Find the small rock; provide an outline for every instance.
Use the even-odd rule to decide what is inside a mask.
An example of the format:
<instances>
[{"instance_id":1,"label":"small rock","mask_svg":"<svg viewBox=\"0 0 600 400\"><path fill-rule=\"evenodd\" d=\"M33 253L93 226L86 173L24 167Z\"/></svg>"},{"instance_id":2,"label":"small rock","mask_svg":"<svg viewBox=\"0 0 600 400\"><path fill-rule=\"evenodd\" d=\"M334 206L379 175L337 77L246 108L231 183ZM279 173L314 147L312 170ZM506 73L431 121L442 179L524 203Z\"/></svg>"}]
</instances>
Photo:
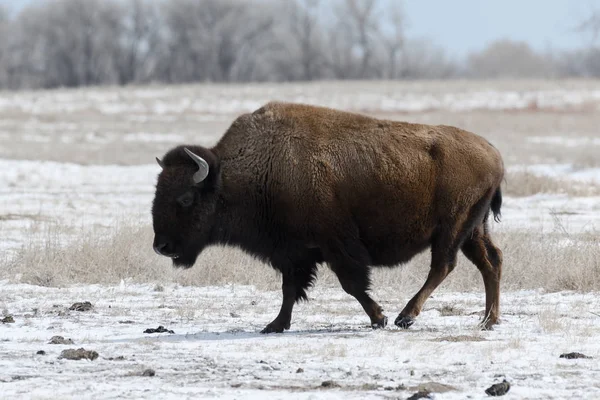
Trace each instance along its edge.
<instances>
[{"instance_id":1,"label":"small rock","mask_svg":"<svg viewBox=\"0 0 600 400\"><path fill-rule=\"evenodd\" d=\"M322 382L321 387L330 388L336 388L341 386L336 382L331 380L327 380Z\"/></svg>"},{"instance_id":2,"label":"small rock","mask_svg":"<svg viewBox=\"0 0 600 400\"><path fill-rule=\"evenodd\" d=\"M155 376L155 372L154 370L149 368L144 370L141 375L150 377Z\"/></svg>"},{"instance_id":3,"label":"small rock","mask_svg":"<svg viewBox=\"0 0 600 400\"><path fill-rule=\"evenodd\" d=\"M44 350L40 350L35 353L38 355L46 355L46 352Z\"/></svg>"},{"instance_id":4,"label":"small rock","mask_svg":"<svg viewBox=\"0 0 600 400\"><path fill-rule=\"evenodd\" d=\"M121 361L125 360L125 357L121 355L122 356L112 357L108 358L109 361Z\"/></svg>"},{"instance_id":5,"label":"small rock","mask_svg":"<svg viewBox=\"0 0 600 400\"><path fill-rule=\"evenodd\" d=\"M256 305L257 303L257 302L253 300L253 302L252 300L250 304L252 305Z\"/></svg>"},{"instance_id":6,"label":"small rock","mask_svg":"<svg viewBox=\"0 0 600 400\"><path fill-rule=\"evenodd\" d=\"M242 383L234 383L230 385L232 388L238 388L242 386Z\"/></svg>"},{"instance_id":7,"label":"small rock","mask_svg":"<svg viewBox=\"0 0 600 400\"><path fill-rule=\"evenodd\" d=\"M69 310L75 311L79 311L83 312L84 311L88 311L92 309L93 308L92 304L88 301L84 301L86 302L77 302L72 305L69 308Z\"/></svg>"},{"instance_id":8,"label":"small rock","mask_svg":"<svg viewBox=\"0 0 600 400\"><path fill-rule=\"evenodd\" d=\"M408 398L406 399L409 400L427 399L431 399L430 394L430 392L426 391L418 391Z\"/></svg>"},{"instance_id":9,"label":"small rock","mask_svg":"<svg viewBox=\"0 0 600 400\"><path fill-rule=\"evenodd\" d=\"M490 396L502 396L506 394L510 389L510 384L507 380L503 380L503 382L495 384L486 389L484 392Z\"/></svg>"},{"instance_id":10,"label":"small rock","mask_svg":"<svg viewBox=\"0 0 600 400\"><path fill-rule=\"evenodd\" d=\"M387 391L403 391L407 390L407 387L403 384L401 384L395 387L393 386L388 386L384 387L384 390Z\"/></svg>"},{"instance_id":11,"label":"small rock","mask_svg":"<svg viewBox=\"0 0 600 400\"><path fill-rule=\"evenodd\" d=\"M296 371L296 373L304 373L304 369L302 368L298 368Z\"/></svg>"},{"instance_id":12,"label":"small rock","mask_svg":"<svg viewBox=\"0 0 600 400\"><path fill-rule=\"evenodd\" d=\"M10 323L14 323L15 321L12 315L8 315L3 318L2 318L1 322L4 324Z\"/></svg>"},{"instance_id":13,"label":"small rock","mask_svg":"<svg viewBox=\"0 0 600 400\"><path fill-rule=\"evenodd\" d=\"M592 357L584 355L584 354L576 352L573 352L569 353L564 353L560 355L560 358L571 359L591 359Z\"/></svg>"},{"instance_id":14,"label":"small rock","mask_svg":"<svg viewBox=\"0 0 600 400\"><path fill-rule=\"evenodd\" d=\"M121 320L117 322L120 324L132 324L135 322L132 320Z\"/></svg>"},{"instance_id":15,"label":"small rock","mask_svg":"<svg viewBox=\"0 0 600 400\"><path fill-rule=\"evenodd\" d=\"M85 350L83 347L78 349L67 349L62 351L58 359L79 360L84 359L95 360L98 356L98 352L91 350Z\"/></svg>"},{"instance_id":16,"label":"small rock","mask_svg":"<svg viewBox=\"0 0 600 400\"><path fill-rule=\"evenodd\" d=\"M168 333L172 334L176 333L172 330L168 330L161 325L162 326L158 326L158 328L149 328L144 331L144 333L149 333L147 334L156 333Z\"/></svg>"},{"instance_id":17,"label":"small rock","mask_svg":"<svg viewBox=\"0 0 600 400\"><path fill-rule=\"evenodd\" d=\"M61 344L65 345L74 344L74 343L71 338L67 339L66 339L62 336L53 336L48 343L49 344Z\"/></svg>"},{"instance_id":18,"label":"small rock","mask_svg":"<svg viewBox=\"0 0 600 400\"><path fill-rule=\"evenodd\" d=\"M159 284L155 285L155 286L153 290L156 292L163 292L164 290L164 286L163 286Z\"/></svg>"},{"instance_id":19,"label":"small rock","mask_svg":"<svg viewBox=\"0 0 600 400\"><path fill-rule=\"evenodd\" d=\"M240 318L240 314L239 314L235 312L231 312L230 315L233 318Z\"/></svg>"}]
</instances>

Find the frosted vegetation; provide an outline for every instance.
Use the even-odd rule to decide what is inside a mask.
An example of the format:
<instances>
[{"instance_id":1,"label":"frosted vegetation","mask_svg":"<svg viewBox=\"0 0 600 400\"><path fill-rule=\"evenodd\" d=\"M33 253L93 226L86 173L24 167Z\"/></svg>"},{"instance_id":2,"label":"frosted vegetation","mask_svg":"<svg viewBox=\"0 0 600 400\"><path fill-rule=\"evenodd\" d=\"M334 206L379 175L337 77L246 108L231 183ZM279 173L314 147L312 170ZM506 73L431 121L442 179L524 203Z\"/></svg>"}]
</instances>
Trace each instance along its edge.
<instances>
[{"instance_id":1,"label":"frosted vegetation","mask_svg":"<svg viewBox=\"0 0 600 400\"><path fill-rule=\"evenodd\" d=\"M291 1L199 0L49 0L32 2L16 15L0 9L0 88L39 88L156 83L283 81L394 79L507 78L600 77L599 46L600 12L591 12L582 21L573 16L565 16L564 25L570 27L563 34L581 37L582 47L568 51L536 51L524 42L499 40L460 59L428 39L408 36L406 27L413 23L403 10L400 2L391 0L295 0Z\"/></svg>"}]
</instances>

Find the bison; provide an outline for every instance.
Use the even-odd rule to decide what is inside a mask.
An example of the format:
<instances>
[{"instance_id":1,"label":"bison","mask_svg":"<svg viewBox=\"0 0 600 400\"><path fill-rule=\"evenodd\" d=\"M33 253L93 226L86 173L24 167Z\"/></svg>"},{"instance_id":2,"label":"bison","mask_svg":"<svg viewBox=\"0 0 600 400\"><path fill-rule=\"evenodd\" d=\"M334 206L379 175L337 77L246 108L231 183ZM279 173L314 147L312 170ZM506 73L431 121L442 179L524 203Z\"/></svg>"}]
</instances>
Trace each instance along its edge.
<instances>
[{"instance_id":1,"label":"bison","mask_svg":"<svg viewBox=\"0 0 600 400\"><path fill-rule=\"evenodd\" d=\"M504 175L504 165L499 151L485 139L473 133L451 126L418 124L373 118L365 115L318 106L281 102L270 102L255 111L236 118L216 145L210 148L193 145L175 147L157 160L162 169L158 176L152 210L155 252L171 258L175 267L191 267L203 249L210 245L237 246L281 272L283 301L279 313L261 332L282 332L290 328L293 307L296 302L307 299L307 289L314 283L318 264L326 263L336 275L344 291L356 298L370 319L372 328L384 328L388 322L380 305L370 297L370 267L397 267L430 247L431 267L425 283L394 320L401 329L410 327L420 312L425 301L455 267L459 249L482 273L486 296L486 309L482 328L490 328L498 322L502 253L493 243L488 231L490 209L498 221L502 200L500 185Z\"/></svg>"}]
</instances>

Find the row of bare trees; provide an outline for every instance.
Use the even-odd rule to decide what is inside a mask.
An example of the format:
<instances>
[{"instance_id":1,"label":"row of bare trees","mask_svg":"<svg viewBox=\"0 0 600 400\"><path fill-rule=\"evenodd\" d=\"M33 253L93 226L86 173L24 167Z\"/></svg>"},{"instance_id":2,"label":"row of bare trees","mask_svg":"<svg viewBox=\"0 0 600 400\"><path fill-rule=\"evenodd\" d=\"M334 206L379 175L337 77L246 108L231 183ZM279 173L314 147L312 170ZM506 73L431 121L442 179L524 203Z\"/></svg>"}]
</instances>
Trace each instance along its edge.
<instances>
[{"instance_id":1,"label":"row of bare trees","mask_svg":"<svg viewBox=\"0 0 600 400\"><path fill-rule=\"evenodd\" d=\"M198 0L48 0L34 3L13 16L0 9L0 88L12 89L157 82L178 83L189 82L282 81L328 79L407 79L465 77L542 77L562 75L600 76L600 53L597 46L590 46L584 50L552 56L537 53L524 43L500 41L464 60L453 60L428 40L408 39L405 34L406 19L399 2L388 0L292 0L288 1ZM595 16L580 27L587 32L600 28L600 19Z\"/></svg>"}]
</instances>

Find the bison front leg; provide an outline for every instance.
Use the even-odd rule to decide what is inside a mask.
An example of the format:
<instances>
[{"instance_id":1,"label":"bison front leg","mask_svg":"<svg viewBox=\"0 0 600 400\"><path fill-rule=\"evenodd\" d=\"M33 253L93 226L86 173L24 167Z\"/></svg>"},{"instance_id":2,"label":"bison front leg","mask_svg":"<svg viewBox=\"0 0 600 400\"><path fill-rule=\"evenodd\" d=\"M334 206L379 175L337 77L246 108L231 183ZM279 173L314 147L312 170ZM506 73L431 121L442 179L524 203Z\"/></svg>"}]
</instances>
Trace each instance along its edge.
<instances>
[{"instance_id":1,"label":"bison front leg","mask_svg":"<svg viewBox=\"0 0 600 400\"><path fill-rule=\"evenodd\" d=\"M289 273L283 273L283 282L282 287L283 299L280 311L276 318L263 329L260 333L280 333L290 328L292 312L296 297L296 290Z\"/></svg>"},{"instance_id":2,"label":"bison front leg","mask_svg":"<svg viewBox=\"0 0 600 400\"><path fill-rule=\"evenodd\" d=\"M294 304L298 301L307 299L306 289L312 285L316 277L317 268L316 263L319 259L320 253L316 252L307 255L306 258L299 262L293 263L291 267L282 268L282 274L283 278L282 289L283 298L280 311L276 318L263 329L260 333L280 333L290 328L292 312Z\"/></svg>"}]
</instances>

